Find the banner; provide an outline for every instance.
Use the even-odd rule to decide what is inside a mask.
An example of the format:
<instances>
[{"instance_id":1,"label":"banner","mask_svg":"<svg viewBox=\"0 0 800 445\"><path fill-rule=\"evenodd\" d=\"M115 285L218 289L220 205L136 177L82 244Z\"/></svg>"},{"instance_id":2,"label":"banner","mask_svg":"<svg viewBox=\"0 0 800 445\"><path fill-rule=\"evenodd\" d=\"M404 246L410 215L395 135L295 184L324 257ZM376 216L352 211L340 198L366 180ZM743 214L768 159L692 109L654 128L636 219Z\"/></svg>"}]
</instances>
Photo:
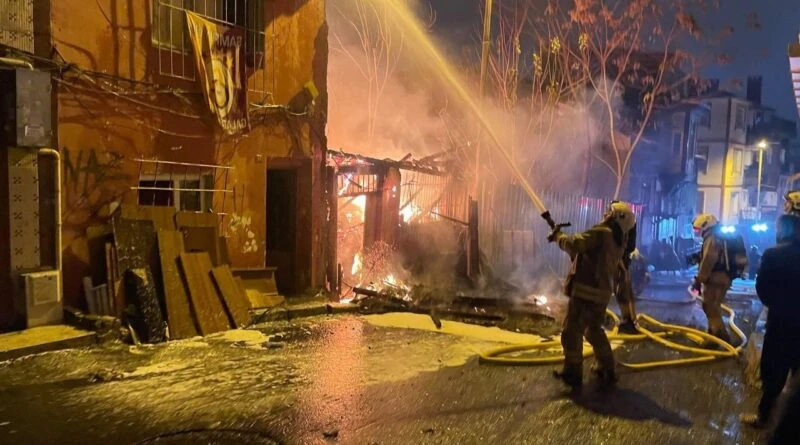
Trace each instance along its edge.
<instances>
[{"instance_id":1,"label":"banner","mask_svg":"<svg viewBox=\"0 0 800 445\"><path fill-rule=\"evenodd\" d=\"M234 134L245 132L249 129L245 51L246 31L241 28L224 26L211 22L192 12L187 12L187 19L189 34L194 50L197 69L197 77L203 88L203 92L210 110L214 114L225 133Z\"/></svg>"}]
</instances>

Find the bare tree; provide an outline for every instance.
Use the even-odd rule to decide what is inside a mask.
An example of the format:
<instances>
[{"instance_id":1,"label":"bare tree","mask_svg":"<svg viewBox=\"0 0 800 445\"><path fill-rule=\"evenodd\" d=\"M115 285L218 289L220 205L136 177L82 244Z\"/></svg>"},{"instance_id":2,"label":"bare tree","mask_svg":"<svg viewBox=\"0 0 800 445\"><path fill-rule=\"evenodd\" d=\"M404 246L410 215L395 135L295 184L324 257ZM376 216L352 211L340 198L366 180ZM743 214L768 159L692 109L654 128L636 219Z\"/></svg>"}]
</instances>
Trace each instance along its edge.
<instances>
[{"instance_id":1,"label":"bare tree","mask_svg":"<svg viewBox=\"0 0 800 445\"><path fill-rule=\"evenodd\" d=\"M697 23L689 12L699 1L677 1L666 4L657 0L575 0L564 7L564 2L554 0L549 2L544 14L536 25L553 41L558 40L566 57L567 69L562 71L568 74L574 72L581 81L586 83L590 96L588 102L601 118L607 137L604 151L593 151L592 156L608 169L614 178L614 198L620 197L634 151L641 141L650 122L656 104L671 100L671 93L694 77L696 58L686 51L677 49L677 42L685 42L687 37L698 38L700 34Z\"/></svg>"},{"instance_id":2,"label":"bare tree","mask_svg":"<svg viewBox=\"0 0 800 445\"><path fill-rule=\"evenodd\" d=\"M367 137L371 143L374 137L384 92L394 73L402 56L404 41L403 35L392 28L390 10L380 3L366 0L349 0L342 6L334 6L335 18L346 24L347 33L332 31L332 50L349 60L364 79L367 92L366 114L367 124Z\"/></svg>"}]
</instances>

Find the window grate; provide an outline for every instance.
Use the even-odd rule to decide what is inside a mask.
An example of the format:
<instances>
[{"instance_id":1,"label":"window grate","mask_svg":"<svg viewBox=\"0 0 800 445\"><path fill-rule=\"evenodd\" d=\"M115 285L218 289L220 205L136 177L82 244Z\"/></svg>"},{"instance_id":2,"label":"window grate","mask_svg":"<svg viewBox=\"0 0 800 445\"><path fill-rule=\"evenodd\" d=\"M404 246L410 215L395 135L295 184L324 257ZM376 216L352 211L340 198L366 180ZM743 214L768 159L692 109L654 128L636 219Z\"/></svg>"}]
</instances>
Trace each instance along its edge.
<instances>
[{"instance_id":1,"label":"window grate","mask_svg":"<svg viewBox=\"0 0 800 445\"><path fill-rule=\"evenodd\" d=\"M261 0L153 0L151 40L158 53L158 69L160 75L192 81L196 80L196 70L191 41L189 37L186 12L191 11L213 22L226 26L244 29L246 33L245 51L248 65L248 92L253 93L259 103L266 103L275 89L274 69L269 69L274 64L267 58L267 54L274 54L274 35L267 39L266 25L267 7L272 7L272 3Z\"/></svg>"}]
</instances>

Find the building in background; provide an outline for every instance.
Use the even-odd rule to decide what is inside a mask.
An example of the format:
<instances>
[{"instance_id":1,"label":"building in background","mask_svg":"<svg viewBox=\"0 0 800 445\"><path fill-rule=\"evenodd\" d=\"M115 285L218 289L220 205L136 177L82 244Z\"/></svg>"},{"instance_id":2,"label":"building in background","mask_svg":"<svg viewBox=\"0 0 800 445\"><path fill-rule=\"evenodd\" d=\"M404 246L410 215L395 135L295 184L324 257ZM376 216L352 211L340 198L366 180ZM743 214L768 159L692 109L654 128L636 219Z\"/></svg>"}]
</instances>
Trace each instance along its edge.
<instances>
[{"instance_id":1,"label":"building in background","mask_svg":"<svg viewBox=\"0 0 800 445\"><path fill-rule=\"evenodd\" d=\"M651 124L640 145L633 154L628 194L631 201L644 204L644 210L639 224L640 242L645 245L664 239L669 240L692 239L691 221L696 212L697 190L696 148L698 127L709 118L709 110L705 105L689 102L682 102L660 107L654 113Z\"/></svg>"},{"instance_id":2,"label":"building in background","mask_svg":"<svg viewBox=\"0 0 800 445\"><path fill-rule=\"evenodd\" d=\"M701 100L710 110L709 119L701 123L698 129L696 159L698 191L696 205L697 211L716 215L724 224L738 224L742 210L749 206L747 193L744 187L744 173L747 144L748 113L752 103L746 99L724 91L713 91L704 95Z\"/></svg>"},{"instance_id":3,"label":"building in background","mask_svg":"<svg viewBox=\"0 0 800 445\"><path fill-rule=\"evenodd\" d=\"M0 0L0 56L8 58L0 64L33 65L52 76L52 128L52 145L61 155L63 289L65 305L84 307L81 278L90 274L87 228L104 222L114 210L123 204L169 206L188 212L219 212L221 230L227 241L231 266L241 268L277 267L278 286L288 295L324 285L326 264L325 133L327 98L327 31L324 0L293 1L217 0L160 0L131 2L70 0L31 1ZM55 243L50 238L34 255L54 255ZM205 43L207 49L200 58L194 48ZM2 153L17 144L5 139ZM1 273L7 275L9 263L0 261ZM10 298L4 281L0 299ZM10 235L7 223L3 237ZM8 172L8 159L2 169Z\"/></svg>"},{"instance_id":4,"label":"building in background","mask_svg":"<svg viewBox=\"0 0 800 445\"><path fill-rule=\"evenodd\" d=\"M781 186L781 178L791 175L794 171L794 165L790 155L797 137L797 124L795 119L786 119L776 116L775 110L760 103L761 78L748 78L748 97L752 104L749 114L749 119L744 182L748 195L749 206L742 211L742 222L747 223L762 221L774 221L782 210Z\"/></svg>"}]
</instances>

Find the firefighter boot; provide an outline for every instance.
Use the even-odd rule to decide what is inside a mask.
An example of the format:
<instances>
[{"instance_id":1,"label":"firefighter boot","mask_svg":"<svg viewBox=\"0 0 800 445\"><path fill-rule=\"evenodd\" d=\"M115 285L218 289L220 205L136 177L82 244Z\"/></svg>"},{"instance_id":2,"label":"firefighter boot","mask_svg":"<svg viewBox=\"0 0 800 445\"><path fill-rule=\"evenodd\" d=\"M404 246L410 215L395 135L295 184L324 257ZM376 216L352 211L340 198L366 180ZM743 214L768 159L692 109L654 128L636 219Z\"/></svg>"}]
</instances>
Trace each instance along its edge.
<instances>
[{"instance_id":1,"label":"firefighter boot","mask_svg":"<svg viewBox=\"0 0 800 445\"><path fill-rule=\"evenodd\" d=\"M562 381L569 386L573 388L578 388L582 386L582 366L569 365L565 364L561 371L553 371L553 376L558 379Z\"/></svg>"}]
</instances>

